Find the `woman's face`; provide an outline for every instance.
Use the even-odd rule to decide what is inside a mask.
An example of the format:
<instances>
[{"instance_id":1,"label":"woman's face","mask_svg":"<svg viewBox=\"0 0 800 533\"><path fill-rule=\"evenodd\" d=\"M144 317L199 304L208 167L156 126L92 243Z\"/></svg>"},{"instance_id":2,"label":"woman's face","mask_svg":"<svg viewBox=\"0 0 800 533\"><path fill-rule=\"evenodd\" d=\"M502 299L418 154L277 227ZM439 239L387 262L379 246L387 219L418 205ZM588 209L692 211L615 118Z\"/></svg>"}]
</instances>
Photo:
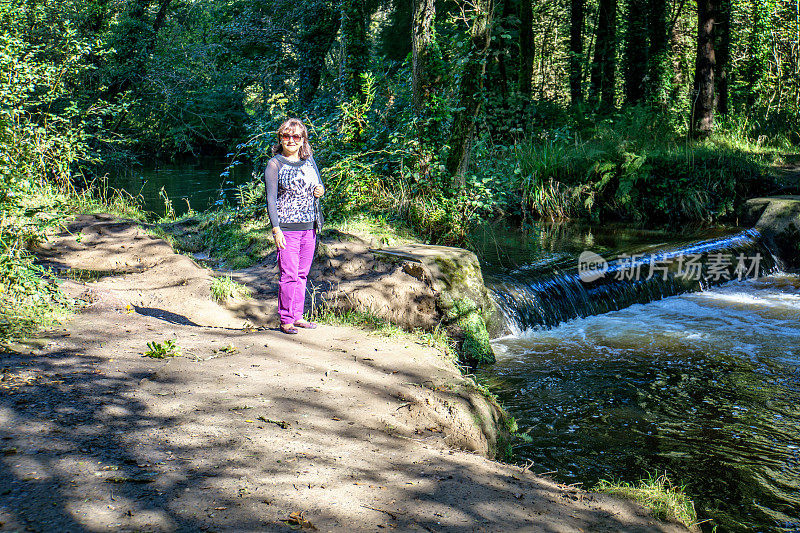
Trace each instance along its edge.
<instances>
[{"instance_id":1,"label":"woman's face","mask_svg":"<svg viewBox=\"0 0 800 533\"><path fill-rule=\"evenodd\" d=\"M302 132L297 128L287 128L280 134L280 140L282 148L282 152L284 156L291 157L297 155L303 144L303 139Z\"/></svg>"}]
</instances>

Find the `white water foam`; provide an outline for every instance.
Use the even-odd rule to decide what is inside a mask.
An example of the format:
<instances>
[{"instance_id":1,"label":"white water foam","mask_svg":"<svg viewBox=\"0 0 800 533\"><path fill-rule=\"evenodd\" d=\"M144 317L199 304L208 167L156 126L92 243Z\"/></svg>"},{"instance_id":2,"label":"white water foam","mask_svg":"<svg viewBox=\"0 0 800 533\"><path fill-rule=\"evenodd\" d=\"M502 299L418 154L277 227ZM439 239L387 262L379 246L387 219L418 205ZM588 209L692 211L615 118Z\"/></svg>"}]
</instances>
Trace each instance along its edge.
<instances>
[{"instance_id":1,"label":"white water foam","mask_svg":"<svg viewBox=\"0 0 800 533\"><path fill-rule=\"evenodd\" d=\"M499 356L535 352L556 354L560 352L577 351L589 357L622 355L646 346L655 353L689 349L735 356L759 356L772 354L791 364L800 364L800 275L780 273L763 278L730 283L701 292L675 296L646 304L637 304L618 311L568 321L550 329L529 329L494 341Z\"/></svg>"}]
</instances>

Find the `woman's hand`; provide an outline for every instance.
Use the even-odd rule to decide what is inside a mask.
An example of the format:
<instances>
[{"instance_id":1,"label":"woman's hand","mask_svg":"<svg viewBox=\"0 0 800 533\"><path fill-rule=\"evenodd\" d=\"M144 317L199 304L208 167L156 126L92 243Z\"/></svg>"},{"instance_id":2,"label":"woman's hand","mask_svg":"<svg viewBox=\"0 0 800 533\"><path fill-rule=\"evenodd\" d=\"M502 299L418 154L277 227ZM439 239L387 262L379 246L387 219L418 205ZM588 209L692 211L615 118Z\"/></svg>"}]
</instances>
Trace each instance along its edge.
<instances>
[{"instance_id":1,"label":"woman's hand","mask_svg":"<svg viewBox=\"0 0 800 533\"><path fill-rule=\"evenodd\" d=\"M279 228L273 228L273 236L276 246L279 250L283 250L286 246L286 239L281 229Z\"/></svg>"},{"instance_id":2,"label":"woman's hand","mask_svg":"<svg viewBox=\"0 0 800 533\"><path fill-rule=\"evenodd\" d=\"M325 190L323 186L322 185L318 185L314 188L313 193L314 197L317 198L321 197L324 194Z\"/></svg>"}]
</instances>

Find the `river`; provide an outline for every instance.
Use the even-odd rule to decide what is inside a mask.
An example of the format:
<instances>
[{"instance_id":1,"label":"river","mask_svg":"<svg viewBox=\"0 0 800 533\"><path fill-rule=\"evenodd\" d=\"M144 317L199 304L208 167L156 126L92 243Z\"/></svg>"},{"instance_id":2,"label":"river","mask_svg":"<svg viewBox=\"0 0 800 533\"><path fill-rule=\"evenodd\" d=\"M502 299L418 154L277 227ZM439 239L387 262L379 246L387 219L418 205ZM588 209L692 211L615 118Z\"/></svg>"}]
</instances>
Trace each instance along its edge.
<instances>
[{"instance_id":1,"label":"river","mask_svg":"<svg viewBox=\"0 0 800 533\"><path fill-rule=\"evenodd\" d=\"M191 209L199 212L226 202L233 205L237 205L236 187L253 179L251 165L240 165L230 168L217 157L180 163L147 163L124 168L113 168L99 174L107 174L109 186L115 189L121 189L138 198L145 210L160 216L165 215L165 200L161 193L162 187L176 215L183 215Z\"/></svg>"},{"instance_id":2,"label":"river","mask_svg":"<svg viewBox=\"0 0 800 533\"><path fill-rule=\"evenodd\" d=\"M703 284L700 291L647 298L656 301L617 305L602 313L581 312L581 305L595 305L577 298L571 316L529 323L564 309L550 306L536 291L554 291L571 275L566 265L577 264L580 252L589 250L605 257L698 249L698 245L743 251L742 242L750 237L739 228L689 228L677 233L612 226L550 225L526 234L492 229L479 237L487 282L502 296L516 283L526 288L512 305L524 307L527 298L536 312L509 318L515 332L492 342L499 361L480 372L531 439L515 448L518 459L534 461L534 471L549 471L556 480L591 487L600 479L631 481L666 473L673 483L683 486L695 503L705 531L718 524L718 531L800 531L800 276L783 272L769 260L760 276ZM597 298L624 298L626 292L616 289ZM575 296L560 289L558 300Z\"/></svg>"}]
</instances>

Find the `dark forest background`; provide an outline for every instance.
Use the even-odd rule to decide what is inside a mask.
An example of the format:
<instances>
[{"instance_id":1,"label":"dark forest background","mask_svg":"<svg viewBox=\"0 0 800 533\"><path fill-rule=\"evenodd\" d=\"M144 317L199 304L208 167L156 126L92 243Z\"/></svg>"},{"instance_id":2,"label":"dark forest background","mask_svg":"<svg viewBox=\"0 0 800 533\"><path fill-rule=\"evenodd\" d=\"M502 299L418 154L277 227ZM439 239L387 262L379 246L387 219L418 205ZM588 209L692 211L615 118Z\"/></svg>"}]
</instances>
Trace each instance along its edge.
<instances>
[{"instance_id":1,"label":"dark forest background","mask_svg":"<svg viewBox=\"0 0 800 533\"><path fill-rule=\"evenodd\" d=\"M4 0L0 4L0 169L4 202L12 201L40 180L77 188L111 165L129 165L144 158L171 159L209 155L261 167L278 124L289 115L307 120L317 155L327 170L329 216L342 218L356 212L394 213L433 241L460 242L475 222L504 216L523 224L535 219L573 217L665 222L725 219L741 198L783 190L771 177L770 166L787 162L800 140L800 7L796 0L384 0L226 0L65 0L60 2Z\"/></svg>"}]
</instances>

